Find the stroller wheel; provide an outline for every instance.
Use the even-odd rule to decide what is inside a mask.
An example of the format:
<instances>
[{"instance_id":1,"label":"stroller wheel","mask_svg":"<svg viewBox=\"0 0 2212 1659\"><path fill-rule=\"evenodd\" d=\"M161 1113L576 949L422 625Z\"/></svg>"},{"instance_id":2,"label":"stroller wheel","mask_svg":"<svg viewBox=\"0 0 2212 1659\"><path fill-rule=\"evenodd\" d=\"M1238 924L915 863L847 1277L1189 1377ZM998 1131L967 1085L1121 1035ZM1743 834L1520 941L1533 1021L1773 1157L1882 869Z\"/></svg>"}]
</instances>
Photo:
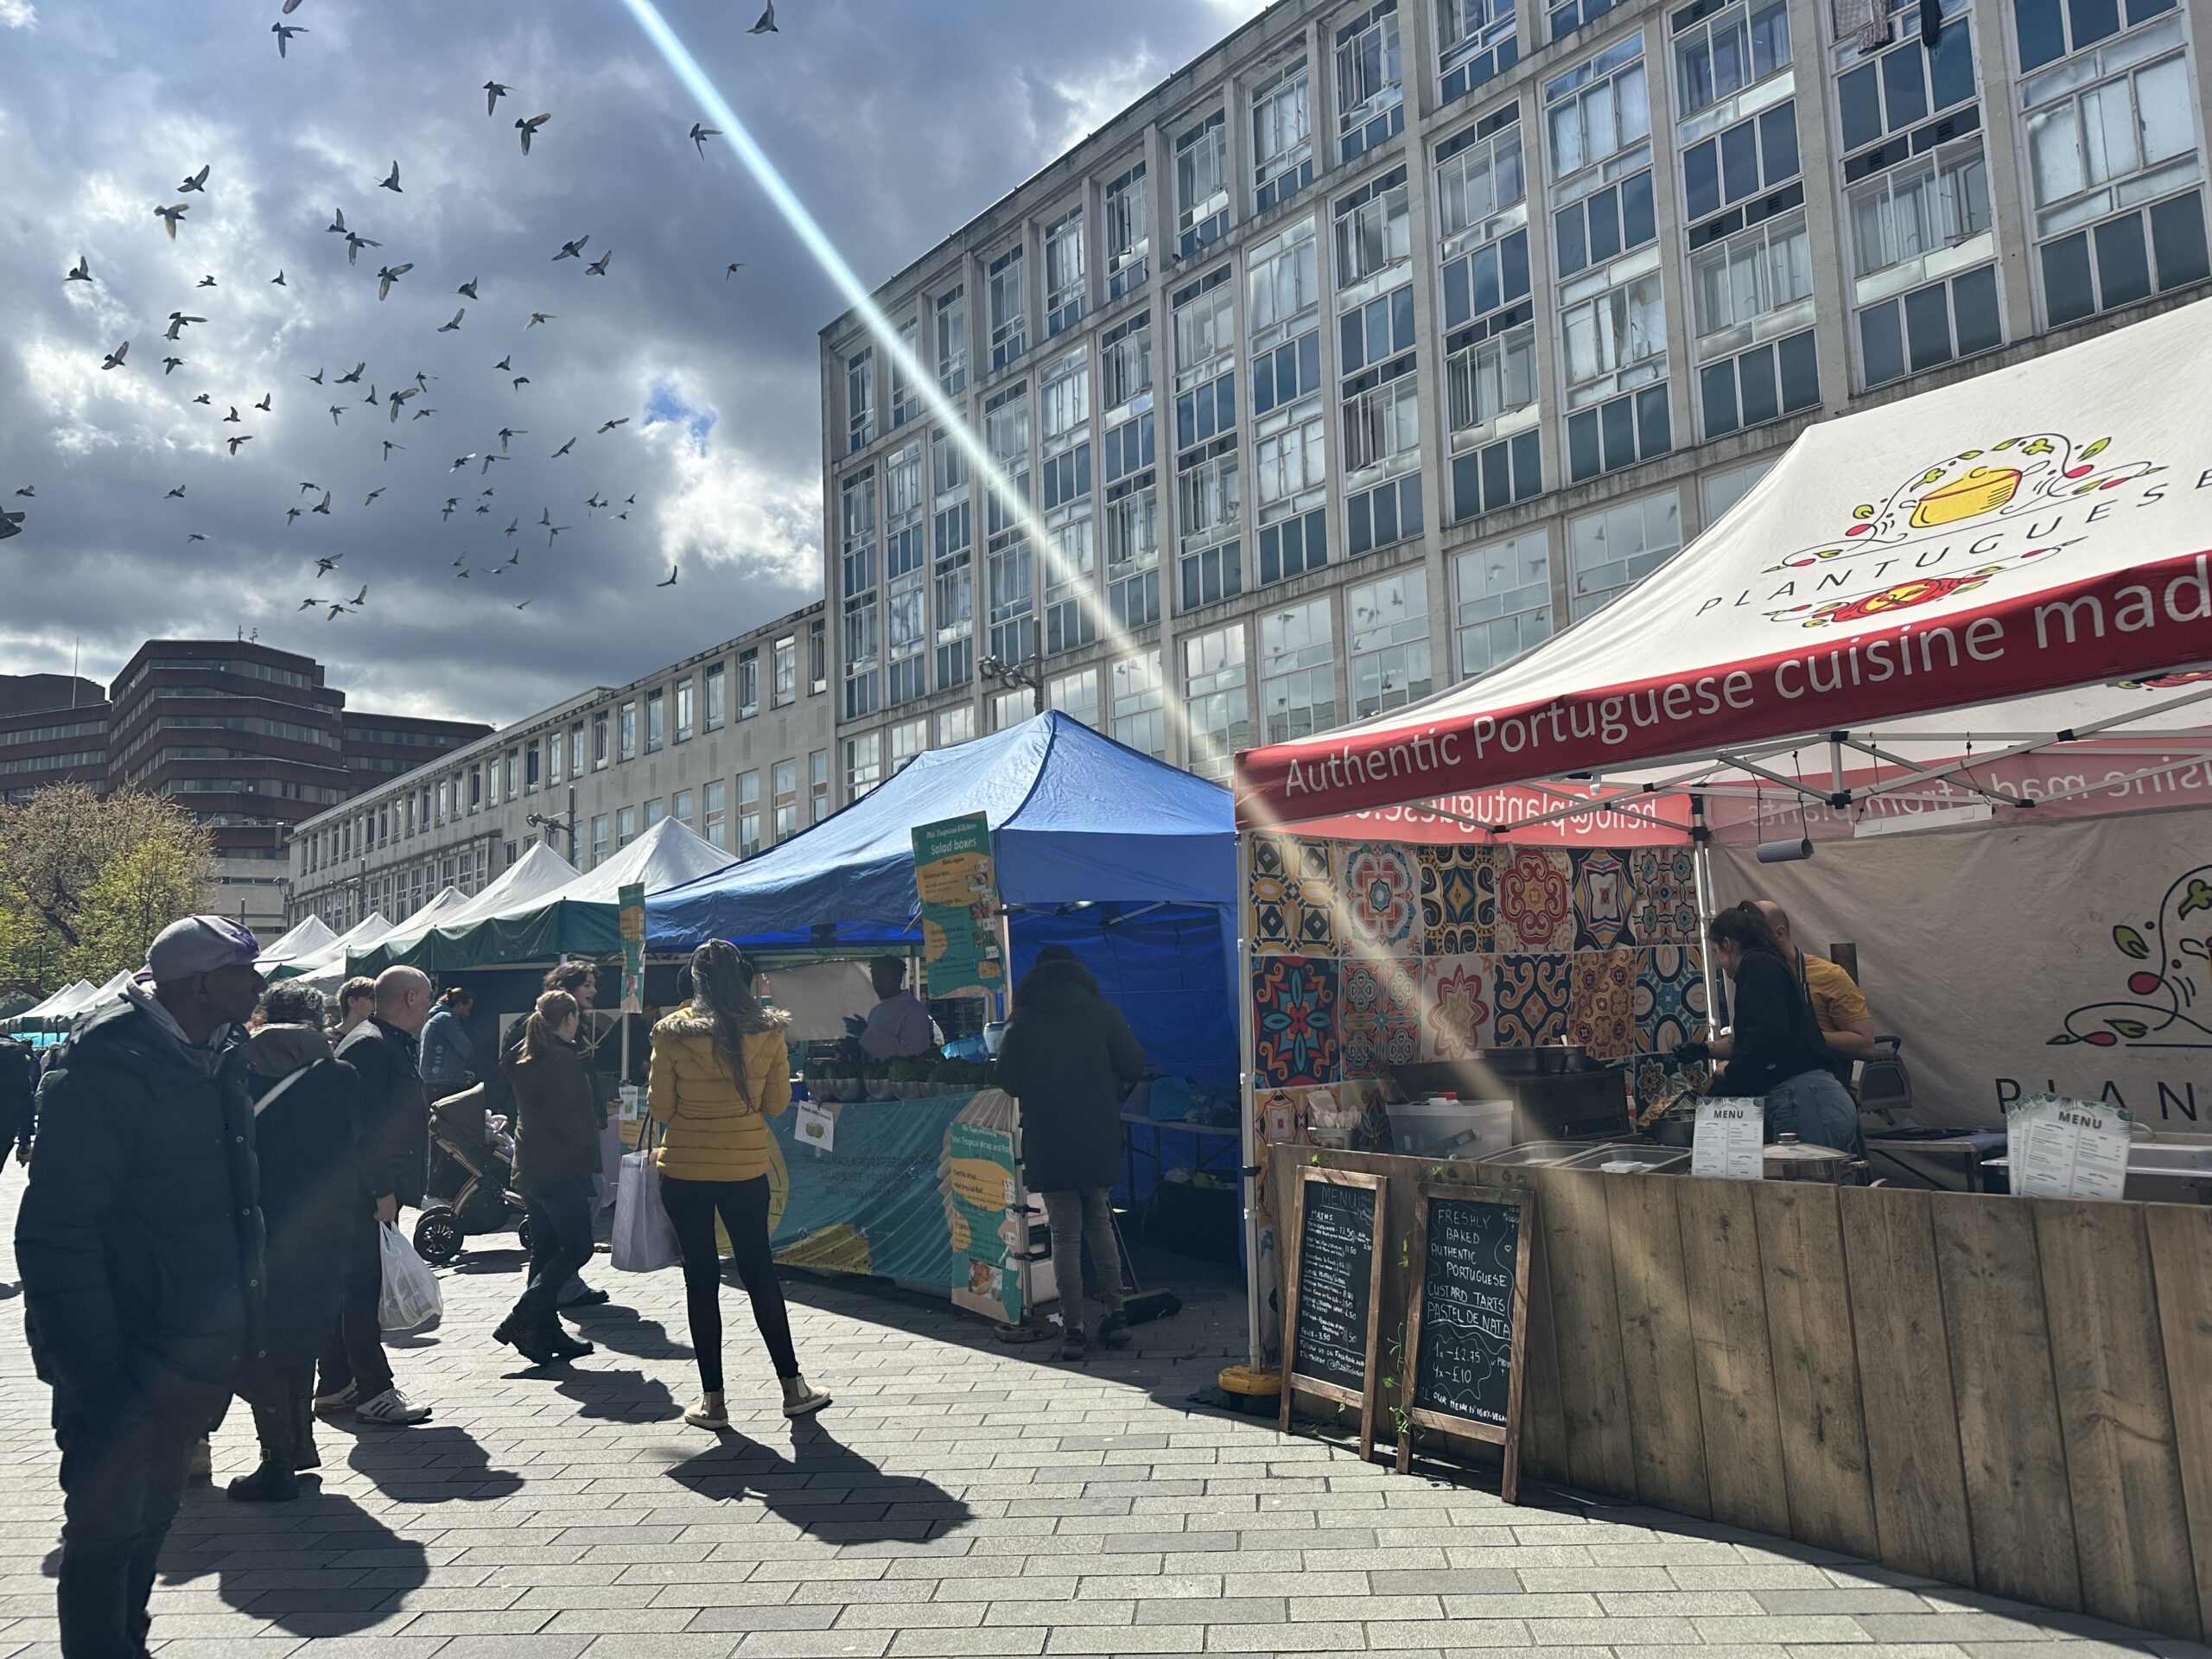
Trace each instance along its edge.
<instances>
[{"instance_id":1,"label":"stroller wheel","mask_svg":"<svg viewBox=\"0 0 2212 1659\"><path fill-rule=\"evenodd\" d=\"M531 1247L529 1218L525 1216L518 1219L516 1229L518 1244L524 1250L528 1251Z\"/></svg>"},{"instance_id":2,"label":"stroller wheel","mask_svg":"<svg viewBox=\"0 0 2212 1659\"><path fill-rule=\"evenodd\" d=\"M428 1264L441 1267L451 1264L462 1252L465 1236L452 1210L442 1207L423 1211L413 1231L413 1243L416 1254Z\"/></svg>"}]
</instances>

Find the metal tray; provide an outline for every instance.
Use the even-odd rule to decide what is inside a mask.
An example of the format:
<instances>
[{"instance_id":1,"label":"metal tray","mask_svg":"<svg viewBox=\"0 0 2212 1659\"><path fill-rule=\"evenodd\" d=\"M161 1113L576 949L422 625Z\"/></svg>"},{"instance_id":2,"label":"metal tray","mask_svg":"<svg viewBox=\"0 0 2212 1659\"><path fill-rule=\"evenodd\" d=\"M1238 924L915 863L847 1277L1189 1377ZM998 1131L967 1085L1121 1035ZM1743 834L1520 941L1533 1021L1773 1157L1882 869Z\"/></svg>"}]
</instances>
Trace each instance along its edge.
<instances>
[{"instance_id":1,"label":"metal tray","mask_svg":"<svg viewBox=\"0 0 2212 1659\"><path fill-rule=\"evenodd\" d=\"M1592 1143L1588 1141L1543 1141L1517 1144L1479 1160L1483 1163L1529 1167L1547 1167L1559 1166L1591 1149Z\"/></svg>"},{"instance_id":2,"label":"metal tray","mask_svg":"<svg viewBox=\"0 0 2212 1659\"><path fill-rule=\"evenodd\" d=\"M1691 1158L1686 1149L1632 1142L1616 1142L1588 1148L1560 1164L1560 1167L1586 1170L1601 1169L1609 1163L1635 1163L1642 1173L1678 1172L1688 1168Z\"/></svg>"}]
</instances>

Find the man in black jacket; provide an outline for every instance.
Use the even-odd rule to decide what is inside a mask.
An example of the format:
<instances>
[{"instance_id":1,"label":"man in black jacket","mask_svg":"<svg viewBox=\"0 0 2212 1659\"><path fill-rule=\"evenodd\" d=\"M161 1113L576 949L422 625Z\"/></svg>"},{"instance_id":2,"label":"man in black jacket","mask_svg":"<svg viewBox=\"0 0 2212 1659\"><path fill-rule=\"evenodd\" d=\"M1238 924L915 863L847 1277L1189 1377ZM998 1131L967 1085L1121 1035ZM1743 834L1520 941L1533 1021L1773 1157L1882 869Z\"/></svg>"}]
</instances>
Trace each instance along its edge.
<instances>
[{"instance_id":1,"label":"man in black jacket","mask_svg":"<svg viewBox=\"0 0 2212 1659\"><path fill-rule=\"evenodd\" d=\"M320 1363L321 1390L313 1404L319 1413L349 1413L365 1424L400 1425L420 1422L431 1414L397 1387L384 1349L378 1313L382 1287L381 1225L397 1222L400 1207L423 1203L429 1114L417 1064L416 1037L430 1014L433 988L428 977L412 968L393 967L378 977L376 1013L353 1028L334 1052L358 1073L355 1160L361 1187L337 1324L327 1340Z\"/></svg>"},{"instance_id":2,"label":"man in black jacket","mask_svg":"<svg viewBox=\"0 0 2212 1659\"><path fill-rule=\"evenodd\" d=\"M35 1130L36 1084L40 1073L36 1057L29 1048L10 1039L0 1036L0 1156L4 1156L7 1142L13 1141L18 1163L28 1163Z\"/></svg>"},{"instance_id":3,"label":"man in black jacket","mask_svg":"<svg viewBox=\"0 0 2212 1659\"><path fill-rule=\"evenodd\" d=\"M16 1235L34 1363L51 1386L66 1513L56 1589L61 1651L67 1659L129 1659L144 1653L156 1558L182 1496L190 1452L224 1407L241 1366L265 1352L261 1229L253 1154L251 1107L236 1035L262 989L252 933L219 917L189 917L164 930L149 950L146 974L73 1030L40 1086L40 1131Z\"/></svg>"}]
</instances>

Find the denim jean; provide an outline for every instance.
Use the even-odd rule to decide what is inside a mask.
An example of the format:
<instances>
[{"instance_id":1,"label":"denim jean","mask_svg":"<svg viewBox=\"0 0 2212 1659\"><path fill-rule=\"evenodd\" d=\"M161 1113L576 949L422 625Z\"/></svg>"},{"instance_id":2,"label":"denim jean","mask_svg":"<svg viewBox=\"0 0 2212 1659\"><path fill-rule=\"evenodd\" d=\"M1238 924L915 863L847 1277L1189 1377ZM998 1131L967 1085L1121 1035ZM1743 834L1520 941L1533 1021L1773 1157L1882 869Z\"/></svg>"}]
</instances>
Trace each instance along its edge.
<instances>
[{"instance_id":1,"label":"denim jean","mask_svg":"<svg viewBox=\"0 0 2212 1659\"><path fill-rule=\"evenodd\" d=\"M1793 1133L1802 1141L1853 1154L1859 1149L1859 1139L1857 1103L1833 1074L1824 1070L1813 1070L1785 1079L1764 1096L1767 1126L1774 1134Z\"/></svg>"},{"instance_id":2,"label":"denim jean","mask_svg":"<svg viewBox=\"0 0 2212 1659\"><path fill-rule=\"evenodd\" d=\"M1124 1300L1122 1264L1107 1187L1093 1187L1042 1193L1050 1228L1052 1259L1065 1331L1071 1334L1084 1331L1085 1282L1082 1260L1083 1248L1087 1245L1099 1279L1098 1292L1110 1316L1121 1314Z\"/></svg>"},{"instance_id":3,"label":"denim jean","mask_svg":"<svg viewBox=\"0 0 2212 1659\"><path fill-rule=\"evenodd\" d=\"M531 1277L511 1314L515 1325L528 1333L558 1328L556 1318L557 1297L575 1270L589 1260L594 1246L593 1177L582 1176L534 1185L525 1195L531 1236Z\"/></svg>"},{"instance_id":4,"label":"denim jean","mask_svg":"<svg viewBox=\"0 0 2212 1659\"><path fill-rule=\"evenodd\" d=\"M156 1412L143 1404L87 1401L58 1388L53 1406L54 1433L62 1454L59 1478L65 1496L65 1521L56 1586L60 1646L66 1659L136 1659L145 1653L146 1618L157 1559L186 1488L188 1459L207 1427L201 1418Z\"/></svg>"},{"instance_id":5,"label":"denim jean","mask_svg":"<svg viewBox=\"0 0 2212 1659\"><path fill-rule=\"evenodd\" d=\"M378 1318L383 1281L380 1224L365 1198L350 1224L338 1318L327 1337L320 1360L321 1393L334 1395L350 1383L357 1388L359 1401L365 1402L395 1387Z\"/></svg>"}]
</instances>

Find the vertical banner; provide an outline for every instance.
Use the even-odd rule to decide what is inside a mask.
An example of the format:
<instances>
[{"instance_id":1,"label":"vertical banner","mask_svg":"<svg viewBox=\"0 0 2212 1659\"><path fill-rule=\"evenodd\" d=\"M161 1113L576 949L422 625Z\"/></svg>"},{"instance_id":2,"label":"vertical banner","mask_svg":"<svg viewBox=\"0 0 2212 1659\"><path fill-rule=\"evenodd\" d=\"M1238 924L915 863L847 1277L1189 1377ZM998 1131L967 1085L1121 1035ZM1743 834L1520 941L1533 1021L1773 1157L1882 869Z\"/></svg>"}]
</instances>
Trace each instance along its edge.
<instances>
[{"instance_id":1,"label":"vertical banner","mask_svg":"<svg viewBox=\"0 0 2212 1659\"><path fill-rule=\"evenodd\" d=\"M1013 1325L1022 1319L1024 1277L1016 1255L1027 1244L1012 1130L969 1122L956 1122L948 1127L951 1224L955 1274L950 1296L957 1306Z\"/></svg>"},{"instance_id":2,"label":"vertical banner","mask_svg":"<svg viewBox=\"0 0 2212 1659\"><path fill-rule=\"evenodd\" d=\"M620 1008L624 1014L639 1014L643 1012L644 957L645 934L645 896L643 884L626 884L618 888L619 929L622 949L621 993Z\"/></svg>"},{"instance_id":3,"label":"vertical banner","mask_svg":"<svg viewBox=\"0 0 2212 1659\"><path fill-rule=\"evenodd\" d=\"M983 814L971 814L914 828L912 833L927 995L931 997L1004 988L1007 978L999 925L1000 903L988 822Z\"/></svg>"}]
</instances>

